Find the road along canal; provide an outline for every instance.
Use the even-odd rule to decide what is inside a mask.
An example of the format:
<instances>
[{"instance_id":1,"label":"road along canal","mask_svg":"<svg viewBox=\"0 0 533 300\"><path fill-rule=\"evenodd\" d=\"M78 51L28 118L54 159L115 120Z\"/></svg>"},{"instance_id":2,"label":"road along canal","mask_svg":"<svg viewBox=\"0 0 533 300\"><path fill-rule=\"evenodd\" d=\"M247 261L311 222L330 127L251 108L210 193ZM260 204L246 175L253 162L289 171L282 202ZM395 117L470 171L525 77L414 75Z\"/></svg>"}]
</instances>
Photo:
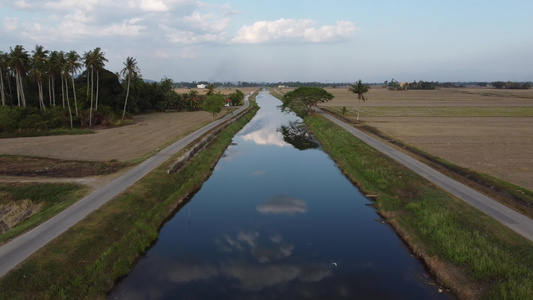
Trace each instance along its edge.
<instances>
[{"instance_id":1,"label":"road along canal","mask_svg":"<svg viewBox=\"0 0 533 300\"><path fill-rule=\"evenodd\" d=\"M381 219L367 198L345 177L335 164L299 123L300 119L294 115L281 113L277 107L281 102L263 90L256 99L261 108L253 119L234 137L234 141L217 164L212 175L195 195L161 228L158 240L127 276L120 281L109 295L109 299L262 299L278 298L287 299L303 298L412 299L453 299L452 295L439 285L429 276L422 263L415 258L389 225Z\"/></svg>"}]
</instances>

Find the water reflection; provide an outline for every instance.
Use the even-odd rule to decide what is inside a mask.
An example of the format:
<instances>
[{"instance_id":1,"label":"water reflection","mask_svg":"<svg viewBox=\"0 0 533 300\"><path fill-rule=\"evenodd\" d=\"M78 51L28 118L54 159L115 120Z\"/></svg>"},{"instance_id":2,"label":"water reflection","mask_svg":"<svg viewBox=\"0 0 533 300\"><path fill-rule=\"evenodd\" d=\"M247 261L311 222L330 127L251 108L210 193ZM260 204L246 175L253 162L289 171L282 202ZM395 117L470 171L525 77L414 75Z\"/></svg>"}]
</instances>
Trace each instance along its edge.
<instances>
[{"instance_id":1,"label":"water reflection","mask_svg":"<svg viewBox=\"0 0 533 300\"><path fill-rule=\"evenodd\" d=\"M267 122L263 119L260 119L252 125L257 125L257 127L253 126L249 127L251 132L243 134L242 138L246 141L252 141L259 145L273 145L281 147L286 147L291 145L284 141L282 134L278 132L278 125L274 122Z\"/></svg>"},{"instance_id":2,"label":"water reflection","mask_svg":"<svg viewBox=\"0 0 533 300\"><path fill-rule=\"evenodd\" d=\"M257 208L258 211L265 214L271 213L278 214L287 214L291 215L297 213L306 213L307 209L306 203L302 200L295 198L291 197L287 195L280 194L273 197L263 203L260 204Z\"/></svg>"},{"instance_id":3,"label":"water reflection","mask_svg":"<svg viewBox=\"0 0 533 300\"><path fill-rule=\"evenodd\" d=\"M266 263L271 262L290 256L294 248L294 244L290 243L284 242L282 237L278 232L268 236L268 239L259 240L259 232L255 231L253 232L239 231L235 237L225 234L220 238L215 238L215 243L218 247L219 251L226 253L242 251L249 252L255 259L258 263Z\"/></svg>"},{"instance_id":4,"label":"water reflection","mask_svg":"<svg viewBox=\"0 0 533 300\"><path fill-rule=\"evenodd\" d=\"M307 127L303 123L299 122L289 122L289 125L282 125L279 130L283 136L283 140L288 143L295 147L296 149L301 150L314 149L319 148L319 144L309 131Z\"/></svg>"}]
</instances>

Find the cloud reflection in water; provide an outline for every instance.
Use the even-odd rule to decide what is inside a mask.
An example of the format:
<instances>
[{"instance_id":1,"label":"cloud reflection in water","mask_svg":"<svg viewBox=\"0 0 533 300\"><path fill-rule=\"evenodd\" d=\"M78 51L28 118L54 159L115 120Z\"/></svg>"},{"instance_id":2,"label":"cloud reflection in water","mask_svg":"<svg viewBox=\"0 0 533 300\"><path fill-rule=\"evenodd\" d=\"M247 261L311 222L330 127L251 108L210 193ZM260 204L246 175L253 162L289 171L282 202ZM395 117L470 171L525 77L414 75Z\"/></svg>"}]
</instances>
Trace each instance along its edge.
<instances>
[{"instance_id":1,"label":"cloud reflection in water","mask_svg":"<svg viewBox=\"0 0 533 300\"><path fill-rule=\"evenodd\" d=\"M258 211L264 214L272 213L275 214L287 214L292 215L298 213L306 213L307 209L305 201L282 194L279 194L260 204L257 208Z\"/></svg>"}]
</instances>

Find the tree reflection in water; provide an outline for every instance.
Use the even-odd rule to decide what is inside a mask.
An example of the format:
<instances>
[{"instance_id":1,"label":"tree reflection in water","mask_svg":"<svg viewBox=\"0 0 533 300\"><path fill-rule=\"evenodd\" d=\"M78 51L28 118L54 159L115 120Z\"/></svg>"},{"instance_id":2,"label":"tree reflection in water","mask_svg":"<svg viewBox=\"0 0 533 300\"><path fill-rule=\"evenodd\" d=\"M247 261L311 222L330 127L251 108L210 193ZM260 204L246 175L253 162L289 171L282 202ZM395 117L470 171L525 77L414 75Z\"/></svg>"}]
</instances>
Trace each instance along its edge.
<instances>
[{"instance_id":1,"label":"tree reflection in water","mask_svg":"<svg viewBox=\"0 0 533 300\"><path fill-rule=\"evenodd\" d=\"M287 125L283 125L277 130L282 133L284 141L292 145L299 150L316 149L320 147L320 146L314 137L309 131L307 127L303 123L296 121L290 121L288 127Z\"/></svg>"}]
</instances>

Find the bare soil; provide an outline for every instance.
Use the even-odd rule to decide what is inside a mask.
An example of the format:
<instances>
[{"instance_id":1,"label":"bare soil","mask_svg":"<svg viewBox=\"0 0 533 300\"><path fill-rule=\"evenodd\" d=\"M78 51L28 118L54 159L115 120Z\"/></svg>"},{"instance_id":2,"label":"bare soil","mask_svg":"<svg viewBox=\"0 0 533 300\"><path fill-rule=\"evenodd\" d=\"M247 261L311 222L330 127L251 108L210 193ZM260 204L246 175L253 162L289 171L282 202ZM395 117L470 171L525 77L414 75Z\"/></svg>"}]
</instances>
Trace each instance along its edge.
<instances>
[{"instance_id":1,"label":"bare soil","mask_svg":"<svg viewBox=\"0 0 533 300\"><path fill-rule=\"evenodd\" d=\"M461 166L488 174L531 190L533 190L533 116L486 116L482 117L460 116L439 117L431 116L382 116L376 115L368 116L364 114L365 110L374 107L432 107L437 110L443 107L462 107L466 109L473 107L511 107L518 108L522 107L530 109L533 105L533 90L499 90L483 88L445 89L430 91L390 91L386 89L373 87L368 94L369 101L362 103L358 103L356 96L345 88L329 89L336 97L333 101L322 105L328 107L339 107L346 106L352 113L346 117L355 119L353 112L359 104L361 105L361 121L396 139Z\"/></svg>"},{"instance_id":2,"label":"bare soil","mask_svg":"<svg viewBox=\"0 0 533 300\"><path fill-rule=\"evenodd\" d=\"M170 143L212 121L213 117L210 113L202 111L195 112L183 112L157 113L135 116L133 125L115 128L95 130L95 134L67 136L49 136L0 139L0 154L20 155L78 161L108 161L115 160L124 162L142 157ZM221 112L217 117L223 116L225 112Z\"/></svg>"}]
</instances>

